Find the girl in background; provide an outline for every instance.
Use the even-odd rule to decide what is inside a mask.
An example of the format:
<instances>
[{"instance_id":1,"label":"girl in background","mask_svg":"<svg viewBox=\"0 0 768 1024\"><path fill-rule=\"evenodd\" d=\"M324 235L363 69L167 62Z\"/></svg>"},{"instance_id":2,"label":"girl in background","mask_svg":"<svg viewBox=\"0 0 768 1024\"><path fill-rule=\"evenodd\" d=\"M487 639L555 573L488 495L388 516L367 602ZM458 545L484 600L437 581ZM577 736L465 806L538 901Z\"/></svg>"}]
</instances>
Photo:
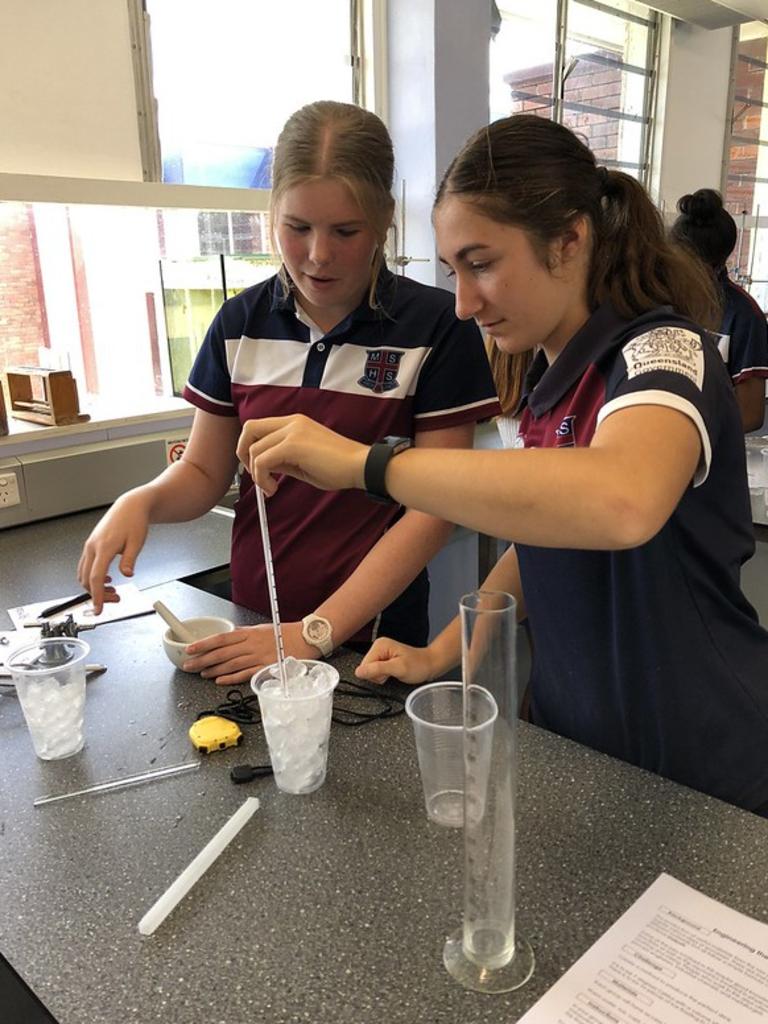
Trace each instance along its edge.
<instances>
[{"instance_id":1,"label":"girl in background","mask_svg":"<svg viewBox=\"0 0 768 1024\"><path fill-rule=\"evenodd\" d=\"M762 427L765 411L765 382L768 377L768 327L764 313L748 293L729 278L726 263L737 242L737 229L734 219L724 208L720 194L712 189L701 189L678 200L679 215L671 230L672 238L690 249L701 259L714 275L722 297L723 317L718 329L720 350L733 382L745 433Z\"/></svg>"}]
</instances>

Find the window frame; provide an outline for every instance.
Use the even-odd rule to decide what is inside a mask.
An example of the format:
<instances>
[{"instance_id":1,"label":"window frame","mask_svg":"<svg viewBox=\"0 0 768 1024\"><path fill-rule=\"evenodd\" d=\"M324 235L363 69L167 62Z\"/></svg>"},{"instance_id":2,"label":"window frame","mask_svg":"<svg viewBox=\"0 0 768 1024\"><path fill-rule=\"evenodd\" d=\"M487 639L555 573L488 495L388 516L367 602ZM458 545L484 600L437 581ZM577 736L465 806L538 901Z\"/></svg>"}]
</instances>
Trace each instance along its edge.
<instances>
[{"instance_id":1,"label":"window frame","mask_svg":"<svg viewBox=\"0 0 768 1024\"><path fill-rule=\"evenodd\" d=\"M641 133L639 163L607 159L602 161L606 166L626 170L636 170L641 184L648 188L651 182L656 100L658 88L662 16L649 7L646 17L616 9L599 0L556 0L552 90L551 101L540 95L527 95L519 90L513 93L515 99L539 100L542 105L550 107L552 120L562 124L564 111L569 110L598 116L610 121L641 123ZM566 83L574 65L567 62L568 24L570 9L574 3L627 22L641 25L647 29L645 68L620 60L600 59L596 56L592 62L625 72L644 76L647 80L645 85L642 114L630 114L566 99Z\"/></svg>"},{"instance_id":2,"label":"window frame","mask_svg":"<svg viewBox=\"0 0 768 1024\"><path fill-rule=\"evenodd\" d=\"M349 18L350 30L348 58L352 89L352 102L376 113L386 122L386 35L387 13L386 0L349 0ZM137 115L137 127L144 181L162 183L162 153L159 130L158 106L153 89L153 73L149 14L146 7L146 0L127 0Z\"/></svg>"},{"instance_id":3,"label":"window frame","mask_svg":"<svg viewBox=\"0 0 768 1024\"><path fill-rule=\"evenodd\" d=\"M759 101L746 96L741 96L736 92L739 62L760 67L768 80L768 61L739 54L741 24L733 27L732 49L728 101L728 115L726 119L720 188L726 206L736 201L728 199L729 185L733 182L768 185L768 177L762 176L731 173L731 153L733 145L768 146L768 114L761 116L757 139L751 139L734 133L735 122L750 107L768 110L768 100ZM741 261L744 235L748 230L750 237L747 258L748 266L737 274L738 283L750 292L753 285L768 285L768 278L754 278L753 273L758 251L761 247L759 231L768 229L768 213L761 215L759 204L755 204L754 195L750 212L732 213L737 223L739 236L735 252L737 261ZM740 103L742 108L737 112L736 108ZM768 58L768 41L765 51Z\"/></svg>"},{"instance_id":4,"label":"window frame","mask_svg":"<svg viewBox=\"0 0 768 1024\"><path fill-rule=\"evenodd\" d=\"M163 183L156 103L152 90L151 55L148 14L145 0L126 0L137 112L137 130L141 156L142 181L9 173L0 172L0 202L156 208L205 211L269 213L271 189L260 189ZM350 0L350 70L355 82L355 101L378 114L387 123L387 0ZM0 438L0 456L4 450L46 450L60 445L59 436L77 435L77 443L85 443L115 424L128 436L142 434L166 423L191 421L191 410L179 407L179 400L168 398L168 408L150 412L139 409L130 416L122 415L115 421L100 416L87 423L55 428L29 429Z\"/></svg>"}]
</instances>

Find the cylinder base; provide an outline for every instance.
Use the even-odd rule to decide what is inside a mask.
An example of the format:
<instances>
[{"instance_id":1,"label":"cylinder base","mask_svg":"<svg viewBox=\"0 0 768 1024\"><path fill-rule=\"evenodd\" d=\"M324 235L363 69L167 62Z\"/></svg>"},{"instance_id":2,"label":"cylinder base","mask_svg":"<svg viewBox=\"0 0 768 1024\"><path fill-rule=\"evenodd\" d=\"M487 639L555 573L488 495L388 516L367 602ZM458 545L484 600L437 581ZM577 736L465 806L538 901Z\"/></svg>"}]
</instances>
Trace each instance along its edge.
<instances>
[{"instance_id":1,"label":"cylinder base","mask_svg":"<svg viewBox=\"0 0 768 1024\"><path fill-rule=\"evenodd\" d=\"M449 974L467 989L492 994L505 993L521 987L529 980L533 973L535 960L533 951L529 943L524 939L516 938L514 955L505 966L497 969L489 969L481 966L468 959L463 948L463 929L459 928L447 938L443 952L443 962Z\"/></svg>"}]
</instances>

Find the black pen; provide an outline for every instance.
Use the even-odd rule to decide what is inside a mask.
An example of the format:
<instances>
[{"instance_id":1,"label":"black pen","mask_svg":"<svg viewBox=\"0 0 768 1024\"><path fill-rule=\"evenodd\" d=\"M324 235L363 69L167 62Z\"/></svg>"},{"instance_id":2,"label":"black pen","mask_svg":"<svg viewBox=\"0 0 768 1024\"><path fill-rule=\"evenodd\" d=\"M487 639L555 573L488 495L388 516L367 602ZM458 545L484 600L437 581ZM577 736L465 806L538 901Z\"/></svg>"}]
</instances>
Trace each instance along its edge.
<instances>
[{"instance_id":1,"label":"black pen","mask_svg":"<svg viewBox=\"0 0 768 1024\"><path fill-rule=\"evenodd\" d=\"M87 593L83 593L67 599L57 604L48 607L44 609L37 614L37 618L47 618L58 613L91 599L91 595Z\"/></svg>"}]
</instances>

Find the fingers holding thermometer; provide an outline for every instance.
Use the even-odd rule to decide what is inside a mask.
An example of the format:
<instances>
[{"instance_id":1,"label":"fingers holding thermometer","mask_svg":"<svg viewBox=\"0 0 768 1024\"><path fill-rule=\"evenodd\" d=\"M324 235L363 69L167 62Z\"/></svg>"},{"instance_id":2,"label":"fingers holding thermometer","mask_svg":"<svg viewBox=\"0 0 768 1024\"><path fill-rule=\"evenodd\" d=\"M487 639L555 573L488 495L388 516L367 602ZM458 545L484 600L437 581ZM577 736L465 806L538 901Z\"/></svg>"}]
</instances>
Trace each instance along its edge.
<instances>
[{"instance_id":1,"label":"fingers holding thermometer","mask_svg":"<svg viewBox=\"0 0 768 1024\"><path fill-rule=\"evenodd\" d=\"M342 436L303 415L296 415L245 421L237 447L237 456L249 470L255 482L268 495L274 494L278 485L276 476L280 474L288 475L324 490L337 490L362 487L368 446Z\"/></svg>"}]
</instances>

